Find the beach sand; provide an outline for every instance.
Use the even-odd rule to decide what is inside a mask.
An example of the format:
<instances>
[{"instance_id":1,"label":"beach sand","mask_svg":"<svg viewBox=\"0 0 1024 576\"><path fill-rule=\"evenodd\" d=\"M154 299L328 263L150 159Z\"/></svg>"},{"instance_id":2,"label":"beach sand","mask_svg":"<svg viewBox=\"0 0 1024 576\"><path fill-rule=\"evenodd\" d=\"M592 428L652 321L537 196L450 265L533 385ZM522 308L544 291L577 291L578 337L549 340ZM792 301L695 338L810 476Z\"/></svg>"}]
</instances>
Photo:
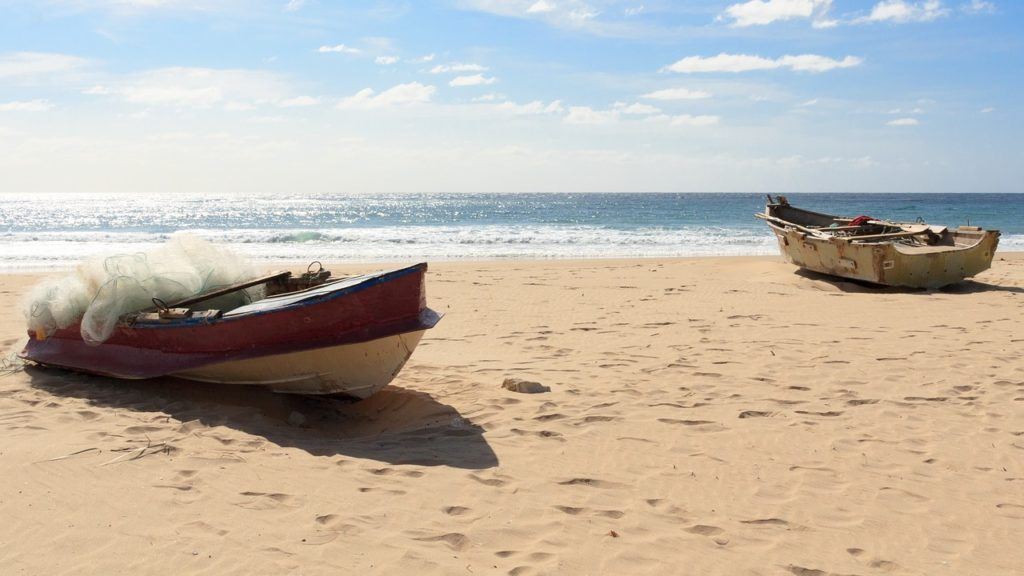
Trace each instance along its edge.
<instances>
[{"instance_id":1,"label":"beach sand","mask_svg":"<svg viewBox=\"0 0 1024 576\"><path fill-rule=\"evenodd\" d=\"M38 369L0 377L0 571L4 574L661 574L724 575L1019 574L1024 566L1024 285L1024 256L1000 253L990 272L945 292L881 290L800 273L779 258L433 263L428 278L428 303L447 316L426 337L394 384L365 402L350 404L176 381L124 382ZM9 349L24 332L18 301L37 276L9 275L0 278L0 344ZM507 376L535 380L552 388L547 394L521 394L501 388ZM335 272L362 272L379 265L342 265Z\"/></svg>"}]
</instances>

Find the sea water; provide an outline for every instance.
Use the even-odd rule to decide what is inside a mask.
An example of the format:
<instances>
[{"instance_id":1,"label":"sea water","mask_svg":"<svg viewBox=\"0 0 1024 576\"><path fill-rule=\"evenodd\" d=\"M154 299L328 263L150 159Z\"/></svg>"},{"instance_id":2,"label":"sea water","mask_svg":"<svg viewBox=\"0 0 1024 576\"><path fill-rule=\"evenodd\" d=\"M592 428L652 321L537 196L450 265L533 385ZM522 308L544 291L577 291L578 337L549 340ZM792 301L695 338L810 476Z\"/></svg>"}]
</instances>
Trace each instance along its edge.
<instances>
[{"instance_id":1,"label":"sea water","mask_svg":"<svg viewBox=\"0 0 1024 576\"><path fill-rule=\"evenodd\" d=\"M143 251L166 241L174 232L189 231L260 261L309 261L398 262L459 259L651 257L776 254L776 244L766 225L752 216L764 208L763 194L701 194L595 193L335 195L282 194L264 195L210 194L22 194L0 193L0 270L68 267L88 256ZM788 194L792 204L818 211L854 216L863 214L908 222L920 218L930 223L953 226L967 223L1002 230L1000 251L1024 250L1024 194Z\"/></svg>"}]
</instances>

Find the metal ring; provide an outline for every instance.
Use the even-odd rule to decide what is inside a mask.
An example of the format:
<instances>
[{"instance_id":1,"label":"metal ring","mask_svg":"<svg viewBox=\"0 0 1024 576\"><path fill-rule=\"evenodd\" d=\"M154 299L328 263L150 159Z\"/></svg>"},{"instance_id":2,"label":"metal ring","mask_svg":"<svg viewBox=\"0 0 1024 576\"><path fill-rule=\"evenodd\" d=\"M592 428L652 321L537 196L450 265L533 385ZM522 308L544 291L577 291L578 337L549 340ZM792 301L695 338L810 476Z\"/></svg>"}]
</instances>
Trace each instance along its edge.
<instances>
[{"instance_id":1,"label":"metal ring","mask_svg":"<svg viewBox=\"0 0 1024 576\"><path fill-rule=\"evenodd\" d=\"M155 297L151 299L153 304L159 311L164 312L169 311L169 307L166 302L159 298Z\"/></svg>"},{"instance_id":2,"label":"metal ring","mask_svg":"<svg viewBox=\"0 0 1024 576\"><path fill-rule=\"evenodd\" d=\"M323 267L321 261L312 261L307 268L307 274L318 274L323 271ZM312 270L314 263L318 268L316 272L313 272Z\"/></svg>"}]
</instances>

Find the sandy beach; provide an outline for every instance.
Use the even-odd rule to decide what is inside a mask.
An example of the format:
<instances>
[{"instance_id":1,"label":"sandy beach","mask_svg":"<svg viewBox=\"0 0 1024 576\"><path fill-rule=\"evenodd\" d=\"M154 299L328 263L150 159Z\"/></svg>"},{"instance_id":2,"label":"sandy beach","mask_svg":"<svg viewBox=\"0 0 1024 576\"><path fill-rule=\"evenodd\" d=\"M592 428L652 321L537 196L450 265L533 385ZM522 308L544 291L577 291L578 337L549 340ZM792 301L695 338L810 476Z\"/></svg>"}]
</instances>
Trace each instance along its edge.
<instances>
[{"instance_id":1,"label":"sandy beach","mask_svg":"<svg viewBox=\"0 0 1024 576\"><path fill-rule=\"evenodd\" d=\"M430 265L428 303L446 317L426 337L395 383L368 400L353 404L168 380L124 382L33 368L0 377L0 571L4 574L658 574L727 575L1016 574L1024 564L1024 359L1024 254L1006 253L977 279L937 293L876 289L799 272L777 257L640 260L442 262ZM11 350L24 333L19 300L39 275L0 276L0 344ZM550 385L549 393L521 394L501 388L509 376ZM378 269L379 265L334 265L337 274Z\"/></svg>"}]
</instances>

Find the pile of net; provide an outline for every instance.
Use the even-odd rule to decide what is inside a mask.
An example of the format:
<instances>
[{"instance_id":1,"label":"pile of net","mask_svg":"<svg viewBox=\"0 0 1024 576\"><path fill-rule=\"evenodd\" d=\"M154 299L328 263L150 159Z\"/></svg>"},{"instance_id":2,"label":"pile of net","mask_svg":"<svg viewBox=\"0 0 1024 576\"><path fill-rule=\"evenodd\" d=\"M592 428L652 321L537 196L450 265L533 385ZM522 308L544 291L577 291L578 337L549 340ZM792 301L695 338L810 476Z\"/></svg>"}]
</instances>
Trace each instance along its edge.
<instances>
[{"instance_id":1,"label":"pile of net","mask_svg":"<svg viewBox=\"0 0 1024 576\"><path fill-rule=\"evenodd\" d=\"M96 257L81 264L75 272L64 277L47 280L36 286L29 294L24 308L29 330L34 331L37 338L47 337L57 330L69 327L81 321L81 336L85 342L97 345L107 340L115 330L120 319L127 314L153 308L153 297L169 303L255 278L257 274L249 262L229 250L188 234L175 234L167 243L147 252ZM260 294L249 288L203 303L202 308L228 310L259 298Z\"/></svg>"}]
</instances>

